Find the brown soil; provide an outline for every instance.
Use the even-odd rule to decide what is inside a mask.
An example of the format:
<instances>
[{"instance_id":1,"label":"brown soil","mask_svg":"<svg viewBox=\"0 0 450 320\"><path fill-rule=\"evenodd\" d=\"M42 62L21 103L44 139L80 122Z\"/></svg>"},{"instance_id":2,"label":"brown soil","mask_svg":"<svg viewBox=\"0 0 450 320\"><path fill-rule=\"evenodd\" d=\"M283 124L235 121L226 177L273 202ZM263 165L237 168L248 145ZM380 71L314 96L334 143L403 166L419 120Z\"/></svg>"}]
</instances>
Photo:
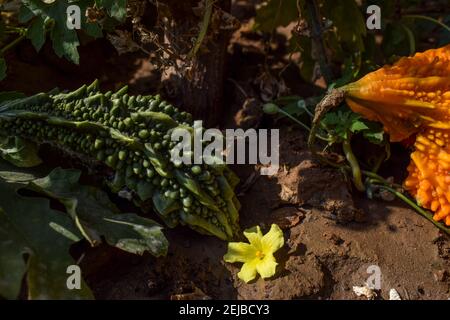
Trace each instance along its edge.
<instances>
[{"instance_id":1,"label":"brown soil","mask_svg":"<svg viewBox=\"0 0 450 320\"><path fill-rule=\"evenodd\" d=\"M99 260L97 255L105 250L99 248L89 252L84 263L90 270L89 281L97 297L103 299L200 299L204 298L225 299L356 299L352 286L362 286L368 278L367 268L372 265L380 266L382 274L382 286L378 298L387 299L389 290L395 288L404 299L448 299L450 295L450 241L430 223L413 211L396 202L382 202L378 200L369 200L359 195L353 200L341 175L333 169L320 167L304 148L304 138L299 130L282 133L282 141L289 144L291 148L283 148L281 156L285 169L275 176L259 176L247 192L239 198L243 205L241 212L241 224L243 228L258 224L267 230L271 223L277 223L284 231L286 246L275 255L280 263L276 277L268 280L259 279L249 284L243 284L236 276L240 266L224 264L222 257L226 251L226 244L214 238L202 236L182 228L167 231L170 247L168 256L161 259L150 257L134 257L112 249L104 264L92 269L91 260ZM338 215L358 210L363 222L337 223ZM247 169L239 173L244 181L255 171Z\"/></svg>"},{"instance_id":2,"label":"brown soil","mask_svg":"<svg viewBox=\"0 0 450 320\"><path fill-rule=\"evenodd\" d=\"M364 195L350 190L342 174L334 169L320 166L307 151L304 133L285 124L281 134L281 169L275 177L258 176L254 168L243 166L234 167L245 187L239 191L242 208L240 215L242 228L258 225L267 230L271 223L278 223L284 231L286 246L275 255L280 263L275 278L266 281L259 279L249 284L242 283L236 276L240 266L223 263L222 257L226 251L226 243L214 238L200 235L186 228L179 227L165 232L170 243L169 254L164 258L156 259L148 255L137 257L107 246L86 249L82 263L83 271L97 298L106 299L357 299L351 287L362 286L369 276L366 272L369 265L378 265L382 273L382 286L379 297L387 300L389 290L394 287L404 299L450 299L450 241L429 222L398 201L388 202L367 199ZM105 40L90 43L81 49L81 67L76 67L54 56L48 46L37 56L29 43L25 42L7 56L9 72L7 80L0 83L1 89L23 91L29 94L51 89L56 86L70 90L99 77L104 89L114 89L123 84L129 84L132 93L154 93L159 86L159 76L145 56L138 54L118 55ZM317 92L317 88L304 83L299 77L295 67L272 63L276 56L284 56L283 48L275 48L268 57L264 55L260 37L248 31L245 26L233 36L229 51L229 78L226 85L229 113L223 124L227 129L238 125L242 127L267 126L269 121L256 109L263 102L279 94L299 94L306 97ZM383 174L396 174L406 166L390 162L398 171L393 173L388 168ZM404 164L406 157L400 154L398 162ZM272 69L263 68L266 62Z\"/></svg>"}]
</instances>

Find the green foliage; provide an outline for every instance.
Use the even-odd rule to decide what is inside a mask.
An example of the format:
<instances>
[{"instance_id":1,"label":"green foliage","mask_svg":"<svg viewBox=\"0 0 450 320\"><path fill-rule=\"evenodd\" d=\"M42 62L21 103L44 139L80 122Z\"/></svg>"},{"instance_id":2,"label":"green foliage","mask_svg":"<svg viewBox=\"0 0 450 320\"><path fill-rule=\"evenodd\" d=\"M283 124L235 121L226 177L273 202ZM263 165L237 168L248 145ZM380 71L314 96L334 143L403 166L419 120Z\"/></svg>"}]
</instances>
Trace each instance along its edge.
<instances>
[{"instance_id":1,"label":"green foliage","mask_svg":"<svg viewBox=\"0 0 450 320\"><path fill-rule=\"evenodd\" d=\"M359 115L346 108L341 108L335 111L327 113L323 119L322 123L326 129L333 137L333 143L340 142L349 139L352 134L362 134L369 142L376 144L382 144L385 139L382 126L378 123L364 119Z\"/></svg>"},{"instance_id":2,"label":"green foliage","mask_svg":"<svg viewBox=\"0 0 450 320\"><path fill-rule=\"evenodd\" d=\"M92 299L92 293L83 281L81 290L70 290L66 287L67 267L76 263L69 254L70 246L84 237L93 245L98 244L103 237L109 244L131 253L143 254L146 250L156 256L166 255L168 243L161 231L161 227L153 221L130 213L121 214L104 192L91 186L84 186L79 183L80 172L76 170L65 170L58 168L41 178L43 169L18 169L0 160L0 190L2 197L0 212L0 280L0 296L13 300L18 296L24 274L27 273L28 298L33 299ZM67 214L51 208L48 198L58 202L66 209ZM25 261L23 254L29 255Z\"/></svg>"},{"instance_id":3,"label":"green foliage","mask_svg":"<svg viewBox=\"0 0 450 320\"><path fill-rule=\"evenodd\" d=\"M342 66L342 73L334 85L341 86L352 81L384 64L393 62L397 56L409 55L415 53L420 43L426 43L431 33L439 35L437 45L441 46L450 43L450 33L445 26L450 20L450 15L441 14L442 22L438 21L439 17L399 15L399 8L405 8L412 9L423 5L423 1L415 0L390 1L386 0L369 0L365 1L345 0L330 1L322 0L300 0L297 7L294 1L268 0L258 9L254 27L263 32L274 32L278 26L285 26L291 23L295 23L299 18L307 24L302 24L303 30L299 33L294 30L289 41L289 51L302 53L299 60L299 69L303 78L308 81L313 80L315 66L321 59L325 59L329 65ZM373 4L380 6L381 10L381 30L366 30L366 8ZM312 21L313 15L306 3L314 3L318 9L321 21ZM314 36L314 24L320 24L320 33L315 40ZM375 35L380 35L382 40L381 46L375 44ZM318 51L318 41L325 47L326 57L323 52ZM447 3L443 0L435 3L444 7Z\"/></svg>"},{"instance_id":4,"label":"green foliage","mask_svg":"<svg viewBox=\"0 0 450 320\"><path fill-rule=\"evenodd\" d=\"M338 55L344 54L350 52L364 52L364 38L366 35L366 27L365 20L357 3L353 0L337 0L335 1L323 1L323 5L321 8L321 14L331 20L333 28L332 32L327 33L328 37L336 38L334 43L338 46L333 48Z\"/></svg>"},{"instance_id":5,"label":"green foliage","mask_svg":"<svg viewBox=\"0 0 450 320\"><path fill-rule=\"evenodd\" d=\"M27 31L27 38L31 40L32 43L36 50L36 51L40 51L40 50L45 42L46 34L45 18L41 16L37 16L31 24Z\"/></svg>"},{"instance_id":6,"label":"green foliage","mask_svg":"<svg viewBox=\"0 0 450 320\"><path fill-rule=\"evenodd\" d=\"M42 162L38 155L38 146L31 142L23 139L19 137L10 137L0 136L0 156L5 160L9 162L18 167L33 167L38 165L42 163Z\"/></svg>"},{"instance_id":7,"label":"green foliage","mask_svg":"<svg viewBox=\"0 0 450 320\"><path fill-rule=\"evenodd\" d=\"M51 208L49 200L41 197L26 197L19 194L35 176L31 175L26 176L22 172L8 166L4 166L4 162L0 162L0 190L2 197L0 216L0 296L10 299L18 298L23 277L27 274L28 299L92 299L92 294L86 284L82 283L81 290L69 290L66 285L67 273L67 267L76 263L69 254L69 249L72 244L80 239L80 235L70 218ZM27 261L23 259L25 253L28 257Z\"/></svg>"},{"instance_id":8,"label":"green foliage","mask_svg":"<svg viewBox=\"0 0 450 320\"><path fill-rule=\"evenodd\" d=\"M106 9L109 16L119 21L123 21L125 19L126 15L126 5L127 1L125 0L95 0L95 5L99 8L104 8Z\"/></svg>"},{"instance_id":9,"label":"green foliage","mask_svg":"<svg viewBox=\"0 0 450 320\"><path fill-rule=\"evenodd\" d=\"M104 192L94 187L79 184L80 170L64 170L57 167L46 177L32 181L28 187L29 189L44 195L63 204L67 212L76 224L82 234L92 245L96 245L103 236L107 243L128 252L141 255L147 250L155 256L161 256L167 254L168 243L161 231L161 227L155 221L130 213L121 213Z\"/></svg>"},{"instance_id":10,"label":"green foliage","mask_svg":"<svg viewBox=\"0 0 450 320\"><path fill-rule=\"evenodd\" d=\"M4 39L13 39L0 52L0 80L6 77L6 62L2 56L4 52L23 38L29 39L33 45L36 51L40 51L46 40L48 33L55 52L59 57L63 57L78 65L79 61L78 47L80 44L78 36L80 31L91 37L95 38L102 37L103 33L102 30L110 31L116 26L124 21L126 17L126 10L127 0L114 1L110 0L60 0L50 3L46 3L41 0L22 0L19 12L16 12L19 25L6 25L0 18L0 44L4 43ZM81 11L81 31L69 29L66 24L67 22L67 9L69 5L77 5ZM94 8L99 11L104 10L107 15L99 20L91 21L85 14L88 8Z\"/></svg>"},{"instance_id":11,"label":"green foliage","mask_svg":"<svg viewBox=\"0 0 450 320\"><path fill-rule=\"evenodd\" d=\"M50 37L52 41L55 52L58 56L66 58L74 63L79 64L79 57L77 49L79 42L76 30L67 28L67 7L72 4L79 5L82 12L92 3L88 0L70 2L67 0L62 0L56 1L50 4L47 4L39 0L23 0L23 7L20 17L20 22L24 23L29 21L35 16L27 35L31 40L36 49L39 50L44 41L46 30L45 20L53 22L50 28ZM81 15L82 19L82 28L90 35L95 37L101 34L100 27L97 23L87 22L85 15Z\"/></svg>"},{"instance_id":12,"label":"green foliage","mask_svg":"<svg viewBox=\"0 0 450 320\"><path fill-rule=\"evenodd\" d=\"M261 31L266 32L273 32L277 27L282 26L287 26L291 22L298 18L297 0L269 0L260 7L257 11L255 19L255 23L254 28Z\"/></svg>"}]
</instances>

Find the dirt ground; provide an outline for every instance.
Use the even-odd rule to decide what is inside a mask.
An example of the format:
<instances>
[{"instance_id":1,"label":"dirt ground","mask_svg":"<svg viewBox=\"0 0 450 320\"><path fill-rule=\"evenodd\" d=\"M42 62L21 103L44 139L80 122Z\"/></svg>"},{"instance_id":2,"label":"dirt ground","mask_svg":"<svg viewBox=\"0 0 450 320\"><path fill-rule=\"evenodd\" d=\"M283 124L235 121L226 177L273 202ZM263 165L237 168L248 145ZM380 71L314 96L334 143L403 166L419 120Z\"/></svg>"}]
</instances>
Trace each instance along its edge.
<instances>
[{"instance_id":1,"label":"dirt ground","mask_svg":"<svg viewBox=\"0 0 450 320\"><path fill-rule=\"evenodd\" d=\"M82 263L83 272L97 299L360 299L352 291L352 286L362 286L370 275L366 271L369 266L378 265L382 273L382 287L378 294L379 299L388 299L390 289L395 288L403 299L450 299L450 240L429 222L399 201L386 202L378 199L371 200L355 191L349 191L349 185L339 171L319 165L307 150L304 133L286 122L281 133L281 168L276 176L259 176L255 168L246 166L233 167L243 182L238 190L241 203L240 220L243 229L259 224L266 231L271 223L277 223L284 231L286 246L276 254L280 267L275 277L265 281L260 279L246 285L237 278L238 265L225 264L222 259L226 249L226 243L212 237L203 236L183 227L164 230L170 244L168 257L156 259L149 255L134 256L104 245L96 248L79 247L85 253ZM72 90L99 77L103 90L116 89L124 84L129 84L131 93L150 94L160 89L159 76L145 56L137 53L118 56L106 40L99 40L81 47L81 67L76 67L54 56L51 49L47 45L40 54L35 54L30 44L25 42L7 56L9 72L7 80L0 83L1 89L23 91L29 94L51 89L56 86ZM307 97L317 92L319 88L303 83L294 67L270 62L270 73L262 65L284 55L283 48L273 48L269 56L262 55L261 40L244 26L234 37L229 49L229 77L226 88L230 116L222 122L222 127L266 127L274 124L262 115L260 109L261 102L277 94L297 94ZM406 169L407 153L394 151L393 157L398 163L390 162L390 167ZM387 166L382 173L385 177L397 173Z\"/></svg>"},{"instance_id":2,"label":"dirt ground","mask_svg":"<svg viewBox=\"0 0 450 320\"><path fill-rule=\"evenodd\" d=\"M297 130L286 134L281 140L291 148L282 147L281 160L286 167L276 176L259 176L245 194L240 197L243 206L240 217L243 229L258 224L267 230L271 223L277 223L284 231L286 246L275 255L280 263L279 270L274 278L266 281L259 279L247 285L237 278L238 265L224 264L222 257L226 251L226 244L216 239L199 235L183 228L166 231L171 246L167 258L157 259L149 256L135 257L110 248L108 255L102 247L89 252L84 263L92 270L88 278L97 297L101 299L326 299L360 299L352 291L352 286L362 286L368 278L367 268L372 265L379 266L382 274L381 290L377 293L379 299L389 299L389 289L395 288L403 299L450 299L450 241L430 223L413 211L396 202L385 202L367 199L362 195L351 196L341 174L332 169L320 167L305 149L303 134ZM341 213L356 212L360 222L338 223L336 219ZM103 264L91 269L101 252L108 257ZM239 173L244 182L255 171L247 169Z\"/></svg>"}]
</instances>

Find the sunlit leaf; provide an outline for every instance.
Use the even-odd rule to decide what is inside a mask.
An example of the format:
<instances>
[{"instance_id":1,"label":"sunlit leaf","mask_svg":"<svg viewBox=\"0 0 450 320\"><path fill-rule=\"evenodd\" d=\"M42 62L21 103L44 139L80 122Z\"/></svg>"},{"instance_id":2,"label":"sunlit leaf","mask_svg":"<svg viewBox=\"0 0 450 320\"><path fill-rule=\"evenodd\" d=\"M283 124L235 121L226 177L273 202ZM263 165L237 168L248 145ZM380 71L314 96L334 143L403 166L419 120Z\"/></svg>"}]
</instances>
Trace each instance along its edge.
<instances>
[{"instance_id":1,"label":"sunlit leaf","mask_svg":"<svg viewBox=\"0 0 450 320\"><path fill-rule=\"evenodd\" d=\"M0 156L5 160L18 167L33 167L38 165L42 163L42 161L38 155L38 146L34 143L19 137L10 137L0 136Z\"/></svg>"}]
</instances>

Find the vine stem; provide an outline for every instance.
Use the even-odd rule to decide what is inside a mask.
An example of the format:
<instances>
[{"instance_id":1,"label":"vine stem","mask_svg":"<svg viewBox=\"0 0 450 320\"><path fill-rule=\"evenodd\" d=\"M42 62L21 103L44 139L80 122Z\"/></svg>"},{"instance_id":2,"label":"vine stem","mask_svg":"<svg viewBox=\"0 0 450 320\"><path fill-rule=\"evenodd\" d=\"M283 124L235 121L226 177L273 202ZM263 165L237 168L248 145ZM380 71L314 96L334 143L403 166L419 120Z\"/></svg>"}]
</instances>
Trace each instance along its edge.
<instances>
[{"instance_id":1,"label":"vine stem","mask_svg":"<svg viewBox=\"0 0 450 320\"><path fill-rule=\"evenodd\" d=\"M307 11L308 19L311 24L311 32L312 38L317 48L318 52L318 60L320 69L325 81L327 86L332 82L333 76L330 68L328 64L326 51L324 46L322 32L323 32L319 9L315 0L306 0L305 2Z\"/></svg>"},{"instance_id":2,"label":"vine stem","mask_svg":"<svg viewBox=\"0 0 450 320\"><path fill-rule=\"evenodd\" d=\"M434 23L439 25L445 29L450 32L450 27L438 20L431 17L426 16L422 15L405 15L401 18L419 19L426 20Z\"/></svg>"},{"instance_id":3,"label":"vine stem","mask_svg":"<svg viewBox=\"0 0 450 320\"><path fill-rule=\"evenodd\" d=\"M416 49L415 42L415 38L413 33L410 28L403 24L400 24L400 25L405 32L408 38L410 49L410 54L411 56L415 53Z\"/></svg>"},{"instance_id":4,"label":"vine stem","mask_svg":"<svg viewBox=\"0 0 450 320\"><path fill-rule=\"evenodd\" d=\"M277 112L289 118L293 121L300 125L303 128L309 132L311 131L311 128L297 119L287 112L279 108ZM315 136L321 140L329 142L331 140L318 134Z\"/></svg>"},{"instance_id":5,"label":"vine stem","mask_svg":"<svg viewBox=\"0 0 450 320\"><path fill-rule=\"evenodd\" d=\"M365 191L365 187L363 183L362 184L361 170L358 162L351 148L350 139L349 137L348 139L344 140L342 144L344 153L348 162L350 165L353 177L353 181L355 186L359 191L363 192Z\"/></svg>"},{"instance_id":6,"label":"vine stem","mask_svg":"<svg viewBox=\"0 0 450 320\"><path fill-rule=\"evenodd\" d=\"M325 163L333 167L345 170L354 173L355 167L351 167L348 165L335 163L322 155L318 154L314 144L317 130L323 117L330 109L339 105L345 97L345 91L341 89L333 89L317 104L314 117L308 139L308 147L314 157L315 156ZM361 178L361 174L372 179L372 183L376 182L377 186L390 192L410 206L418 213L434 224L438 228L450 236L450 228L446 228L443 224L434 220L432 214L423 209L402 193L394 189L393 187L400 187L398 184L391 183L374 172L362 170L357 171L357 177ZM350 153L350 161L346 153L347 160L351 163L352 157L351 158L352 152ZM351 150L350 145L347 145L347 151ZM359 189L357 184L354 185ZM347 141L343 143L350 143Z\"/></svg>"},{"instance_id":7,"label":"vine stem","mask_svg":"<svg viewBox=\"0 0 450 320\"><path fill-rule=\"evenodd\" d=\"M390 192L413 208L414 210L431 222L438 228L442 231L449 235L450 235L450 229L445 227L442 223L439 222L434 220L431 213L428 212L420 207L405 195L390 187L383 184L384 185L378 185L378 188L379 187L386 190Z\"/></svg>"},{"instance_id":8,"label":"vine stem","mask_svg":"<svg viewBox=\"0 0 450 320\"><path fill-rule=\"evenodd\" d=\"M215 0L206 0L206 4L205 11L204 13L202 23L201 21L200 31L196 40L194 46L191 51L188 55L188 58L193 58L196 54L200 48L207 33L209 25L211 18L213 6Z\"/></svg>"},{"instance_id":9,"label":"vine stem","mask_svg":"<svg viewBox=\"0 0 450 320\"><path fill-rule=\"evenodd\" d=\"M310 133L308 139L308 147L313 155L320 157L323 160L328 163L324 157L319 156L315 148L314 143L317 136L317 131L320 125L321 120L326 113L331 109L338 106L344 99L345 92L341 89L333 89L328 92L325 96L317 105L315 109L315 114L313 119L311 128Z\"/></svg>"},{"instance_id":10,"label":"vine stem","mask_svg":"<svg viewBox=\"0 0 450 320\"><path fill-rule=\"evenodd\" d=\"M11 42L5 46L0 50L0 56L3 56L7 50L11 49L12 48L23 40L26 36L24 33L23 35L22 35L15 39Z\"/></svg>"}]
</instances>

